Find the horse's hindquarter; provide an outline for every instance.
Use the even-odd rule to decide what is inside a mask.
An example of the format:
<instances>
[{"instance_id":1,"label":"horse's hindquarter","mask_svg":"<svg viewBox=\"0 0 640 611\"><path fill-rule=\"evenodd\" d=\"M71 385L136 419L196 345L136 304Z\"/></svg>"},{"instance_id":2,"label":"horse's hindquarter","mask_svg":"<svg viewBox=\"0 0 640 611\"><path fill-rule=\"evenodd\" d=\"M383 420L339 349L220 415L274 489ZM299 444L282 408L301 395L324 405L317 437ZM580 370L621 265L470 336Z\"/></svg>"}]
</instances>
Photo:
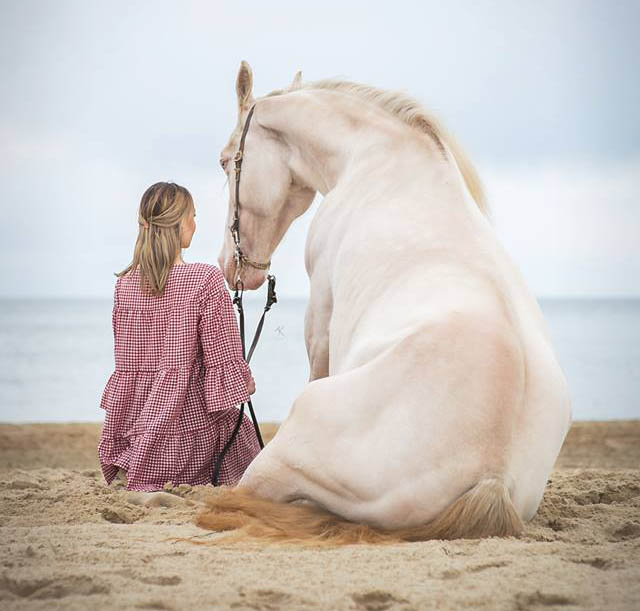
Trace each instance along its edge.
<instances>
[{"instance_id":1,"label":"horse's hindquarter","mask_svg":"<svg viewBox=\"0 0 640 611\"><path fill-rule=\"evenodd\" d=\"M272 452L278 463L289 466L291 487L287 496L311 498L332 511L350 518L389 527L419 524L431 519L484 475L505 472L514 412L522 391L522 371L519 346L494 328L489 328L466 313L451 313L441 320L427 323L364 364L309 384L296 402L288 419L265 452Z\"/></svg>"},{"instance_id":2,"label":"horse's hindquarter","mask_svg":"<svg viewBox=\"0 0 640 611\"><path fill-rule=\"evenodd\" d=\"M513 432L524 409L525 371L521 346L513 331L498 313L472 311L456 300L457 305L423 317L423 323L386 346L371 358L324 379L311 382L296 402L283 428L267 448L263 459L272 456L277 464L286 498L306 497L345 517L389 527L413 525L427 522L485 475L502 474L512 490L522 484L510 472ZM260 480L259 460L254 475ZM377 335L384 338L384 324Z\"/></svg>"}]
</instances>

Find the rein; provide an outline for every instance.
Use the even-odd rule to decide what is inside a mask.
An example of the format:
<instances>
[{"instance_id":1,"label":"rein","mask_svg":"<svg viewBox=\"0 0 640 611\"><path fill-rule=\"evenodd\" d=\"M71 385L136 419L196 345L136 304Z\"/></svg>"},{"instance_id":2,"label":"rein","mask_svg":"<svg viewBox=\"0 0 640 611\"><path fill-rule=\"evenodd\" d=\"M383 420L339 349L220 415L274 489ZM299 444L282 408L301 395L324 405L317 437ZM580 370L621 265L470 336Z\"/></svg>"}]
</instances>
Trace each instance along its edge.
<instances>
[{"instance_id":1,"label":"rein","mask_svg":"<svg viewBox=\"0 0 640 611\"><path fill-rule=\"evenodd\" d=\"M243 357L249 364L262 330L266 313L277 300L275 290L275 275L267 274L268 285L267 297L263 312L257 326L248 354L245 349L245 330L244 311L242 301L244 287L241 277L243 265L265 270L269 269L271 261L261 263L252 261L245 256L240 247L239 218L239 190L241 170L245 141L251 118L255 108L255 104L250 110L244 126L240 141L239 148L234 157L235 167L235 195L234 218L230 229L235 245L234 258L236 262L236 281L235 281L233 302L236 306L239 314ZM225 445L214 465L212 480L213 485L217 487L222 464L227 453L238 434L244 414L245 405L243 401L239 410L239 415L230 438ZM247 402L260 448L265 447L250 397Z\"/></svg>"}]
</instances>

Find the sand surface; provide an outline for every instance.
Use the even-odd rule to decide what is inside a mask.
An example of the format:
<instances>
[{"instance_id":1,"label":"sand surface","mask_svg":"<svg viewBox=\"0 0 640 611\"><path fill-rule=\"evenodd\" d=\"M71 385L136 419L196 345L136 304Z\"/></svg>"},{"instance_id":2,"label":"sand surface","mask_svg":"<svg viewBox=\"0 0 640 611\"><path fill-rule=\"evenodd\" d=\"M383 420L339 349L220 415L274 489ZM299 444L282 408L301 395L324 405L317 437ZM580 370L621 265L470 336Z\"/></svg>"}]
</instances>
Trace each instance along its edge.
<instances>
[{"instance_id":1,"label":"sand surface","mask_svg":"<svg viewBox=\"0 0 640 611\"><path fill-rule=\"evenodd\" d=\"M191 521L208 489L182 486L170 490L152 506L145 506L146 495L131 495L119 483L110 488L103 483L95 453L100 424L0 425L0 607L7 610L30 609L253 609L382 610L455 609L537 610L546 609L640 609L640 421L574 424L538 512L522 538L415 543L381 547L362 546L317 550L285 546L228 545L216 548L173 539L186 537L200 543L218 535L197 528ZM276 427L265 425L268 438Z\"/></svg>"}]
</instances>

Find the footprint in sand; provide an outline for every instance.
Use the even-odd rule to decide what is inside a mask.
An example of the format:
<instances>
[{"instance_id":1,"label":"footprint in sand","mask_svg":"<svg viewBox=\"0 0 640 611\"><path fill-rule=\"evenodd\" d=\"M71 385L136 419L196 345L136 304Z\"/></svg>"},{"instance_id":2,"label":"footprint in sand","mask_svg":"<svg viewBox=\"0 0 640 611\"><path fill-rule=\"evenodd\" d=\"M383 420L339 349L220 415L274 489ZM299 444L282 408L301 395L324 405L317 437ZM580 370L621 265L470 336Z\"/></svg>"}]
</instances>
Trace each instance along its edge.
<instances>
[{"instance_id":1,"label":"footprint in sand","mask_svg":"<svg viewBox=\"0 0 640 611\"><path fill-rule=\"evenodd\" d=\"M105 508L100 512L103 519L109 522L117 524L129 524L134 522L144 515L144 512L136 508L116 505L114 506Z\"/></svg>"},{"instance_id":2,"label":"footprint in sand","mask_svg":"<svg viewBox=\"0 0 640 611\"><path fill-rule=\"evenodd\" d=\"M162 601L158 600L150 600L152 601L141 602L135 605L135 609L146 609L164 611L173 611L173 607Z\"/></svg>"},{"instance_id":3,"label":"footprint in sand","mask_svg":"<svg viewBox=\"0 0 640 611\"><path fill-rule=\"evenodd\" d=\"M385 591L376 590L360 594L352 594L351 597L355 604L357 609L362 609L366 611L384 611L398 604L407 604L409 601L405 599L401 599L397 598L390 593Z\"/></svg>"},{"instance_id":4,"label":"footprint in sand","mask_svg":"<svg viewBox=\"0 0 640 611\"><path fill-rule=\"evenodd\" d=\"M151 508L156 507L172 508L185 506L186 500L179 496L165 492L158 491L156 492L147 492L129 491L126 498L127 502L132 504Z\"/></svg>"},{"instance_id":5,"label":"footprint in sand","mask_svg":"<svg viewBox=\"0 0 640 611\"><path fill-rule=\"evenodd\" d=\"M554 517L547 522L548 526L554 531L558 532L570 530L576 526L575 520L570 519L562 517Z\"/></svg>"},{"instance_id":6,"label":"footprint in sand","mask_svg":"<svg viewBox=\"0 0 640 611\"><path fill-rule=\"evenodd\" d=\"M179 576L175 575L169 576L161 576L147 576L139 578L139 582L140 581L147 584L165 586L174 586L179 584L183 581Z\"/></svg>"},{"instance_id":7,"label":"footprint in sand","mask_svg":"<svg viewBox=\"0 0 640 611\"><path fill-rule=\"evenodd\" d=\"M622 565L622 563L618 561L611 560L600 557L594 557L596 558L579 559L571 559L568 561L578 564L585 564L597 569L602 570L606 570L617 567Z\"/></svg>"},{"instance_id":8,"label":"footprint in sand","mask_svg":"<svg viewBox=\"0 0 640 611\"><path fill-rule=\"evenodd\" d=\"M505 567L509 565L509 563L504 561L495 561L497 562L492 562L478 565L470 567L466 570L473 573L480 572L488 569L495 568L501 568Z\"/></svg>"},{"instance_id":9,"label":"footprint in sand","mask_svg":"<svg viewBox=\"0 0 640 611\"><path fill-rule=\"evenodd\" d=\"M561 606L576 605L578 602L562 595L554 594L548 594L537 591L532 594L517 593L515 597L516 609L519 611L534 611L542 607Z\"/></svg>"},{"instance_id":10,"label":"footprint in sand","mask_svg":"<svg viewBox=\"0 0 640 611\"><path fill-rule=\"evenodd\" d=\"M85 576L68 576L57 579L13 579L6 577L0 578L0 598L23 598L43 600L64 598L68 596L84 596L109 593L110 586Z\"/></svg>"},{"instance_id":11,"label":"footprint in sand","mask_svg":"<svg viewBox=\"0 0 640 611\"><path fill-rule=\"evenodd\" d=\"M611 541L623 541L640 537L640 524L633 522L629 522L613 532L611 536Z\"/></svg>"},{"instance_id":12,"label":"footprint in sand","mask_svg":"<svg viewBox=\"0 0 640 611\"><path fill-rule=\"evenodd\" d=\"M271 589L261 589L246 591L242 589L238 592L240 599L232 602L230 606L235 609L258 609L266 611L276 611L282 608L286 605L289 608L301 609L314 605L303 599L295 597L288 593Z\"/></svg>"},{"instance_id":13,"label":"footprint in sand","mask_svg":"<svg viewBox=\"0 0 640 611\"><path fill-rule=\"evenodd\" d=\"M27 490L32 489L41 490L45 488L39 483L35 481L24 479L17 479L10 481L4 481L0 482L0 488L4 488L10 490Z\"/></svg>"}]
</instances>

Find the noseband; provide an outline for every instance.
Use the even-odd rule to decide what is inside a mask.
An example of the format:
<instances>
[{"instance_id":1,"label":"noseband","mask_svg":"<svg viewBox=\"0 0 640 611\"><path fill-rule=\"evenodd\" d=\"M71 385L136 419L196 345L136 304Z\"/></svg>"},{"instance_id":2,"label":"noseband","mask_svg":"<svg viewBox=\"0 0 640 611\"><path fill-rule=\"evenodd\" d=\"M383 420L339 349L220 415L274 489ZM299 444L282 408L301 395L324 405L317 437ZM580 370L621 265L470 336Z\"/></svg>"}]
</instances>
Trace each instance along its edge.
<instances>
[{"instance_id":1,"label":"noseband","mask_svg":"<svg viewBox=\"0 0 640 611\"><path fill-rule=\"evenodd\" d=\"M241 171L243 159L245 140L253 113L255 108L255 103L251 108L246 119L243 129L238 149L234 157L235 169L235 202L233 223L229 228L233 238L235 246L234 258L236 263L236 279L235 288L238 289L238 285L242 286L241 274L243 266L248 266L262 270L268 270L272 261L264 263L256 262L249 259L242 251L240 245L239 218L240 197L239 195Z\"/></svg>"}]
</instances>

